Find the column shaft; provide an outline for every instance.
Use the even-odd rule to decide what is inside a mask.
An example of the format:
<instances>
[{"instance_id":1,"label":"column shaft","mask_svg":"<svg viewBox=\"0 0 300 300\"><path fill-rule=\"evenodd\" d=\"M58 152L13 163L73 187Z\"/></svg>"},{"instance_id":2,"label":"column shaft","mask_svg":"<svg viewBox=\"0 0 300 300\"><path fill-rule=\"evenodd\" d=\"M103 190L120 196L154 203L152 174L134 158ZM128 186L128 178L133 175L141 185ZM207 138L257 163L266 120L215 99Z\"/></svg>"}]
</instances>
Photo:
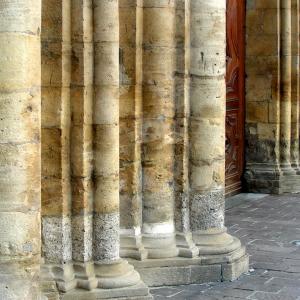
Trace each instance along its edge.
<instances>
[{"instance_id":1,"label":"column shaft","mask_svg":"<svg viewBox=\"0 0 300 300\"><path fill-rule=\"evenodd\" d=\"M175 129L176 134L175 143L175 164L174 168L175 186L175 216L176 242L179 249L179 256L189 257L193 257L197 255L198 251L193 242L190 227L189 186L189 136L188 132L189 126L189 108L190 86L190 0L176 2L176 69L174 81L175 81L175 122L176 120Z\"/></svg>"},{"instance_id":2,"label":"column shaft","mask_svg":"<svg viewBox=\"0 0 300 300\"><path fill-rule=\"evenodd\" d=\"M1 155L0 172L0 226L1 230L0 237L0 294L2 299L39 299L39 288L40 240L40 121L40 103L41 99L40 90L40 59L41 3L37 0L21 1L7 0L0 3L0 112L0 151Z\"/></svg>"},{"instance_id":3,"label":"column shaft","mask_svg":"<svg viewBox=\"0 0 300 300\"><path fill-rule=\"evenodd\" d=\"M94 258L96 261L107 260L117 260L119 257L119 94L119 48L118 1L99 0L94 2L94 50L95 54L94 63L95 70L94 79L94 100L93 115L94 137L94 172L95 180L94 203Z\"/></svg>"},{"instance_id":4,"label":"column shaft","mask_svg":"<svg viewBox=\"0 0 300 300\"><path fill-rule=\"evenodd\" d=\"M157 0L145 0L143 10L144 31L143 40L143 152L143 224L144 242L150 257L172 257L177 255L178 251L175 246L174 205L174 120L175 111L174 90L175 52L175 1Z\"/></svg>"},{"instance_id":5,"label":"column shaft","mask_svg":"<svg viewBox=\"0 0 300 300\"><path fill-rule=\"evenodd\" d=\"M119 235L119 15L118 11L119 5L118 0L95 0L94 5L94 66L95 70L94 77L94 100L93 115L94 137L94 219L93 252L95 263L95 270L99 288L115 288L131 286L140 282L139 274L126 261L119 259L119 250L120 246Z\"/></svg>"},{"instance_id":6,"label":"column shaft","mask_svg":"<svg viewBox=\"0 0 300 300\"><path fill-rule=\"evenodd\" d=\"M218 254L232 252L240 247L240 242L227 234L224 225L224 218L225 152L225 71L226 65L225 61L226 21L225 14L226 0L210 2L203 0L191 0L191 72L190 95L190 125L189 129L190 147L190 176L189 180L190 188L190 219L194 240L201 254Z\"/></svg>"},{"instance_id":7,"label":"column shaft","mask_svg":"<svg viewBox=\"0 0 300 300\"><path fill-rule=\"evenodd\" d=\"M58 288L62 291L73 289L76 285L72 262L71 215L70 157L70 78L71 56L71 39L70 0L63 0L56 2L45 0L42 6L42 100L42 239L43 243L42 248L45 261L45 271L57 281Z\"/></svg>"},{"instance_id":8,"label":"column shaft","mask_svg":"<svg viewBox=\"0 0 300 300\"><path fill-rule=\"evenodd\" d=\"M127 1L129 0L119 0L120 26L120 215L121 237L121 256L139 259L144 259L147 254L141 242L142 204L142 187L141 164L141 150L142 132L141 128L142 118L142 42L143 29L142 10L141 0Z\"/></svg>"},{"instance_id":9,"label":"column shaft","mask_svg":"<svg viewBox=\"0 0 300 300\"><path fill-rule=\"evenodd\" d=\"M93 162L93 145L92 141L93 129L92 123L93 89L93 16L92 0L74 0L72 3L72 59L71 90L71 114L72 118L71 137L72 208L72 250L74 265L78 286L82 288L91 289L97 286L97 282L94 274L92 256L93 226L93 186L92 182Z\"/></svg>"},{"instance_id":10,"label":"column shaft","mask_svg":"<svg viewBox=\"0 0 300 300\"><path fill-rule=\"evenodd\" d=\"M281 44L280 77L280 96L281 94L280 103L280 157L281 167L283 171L289 173L294 171L291 168L291 99L291 69L292 65L291 46L291 0L281 0L280 11L281 23L280 21L281 29Z\"/></svg>"},{"instance_id":11,"label":"column shaft","mask_svg":"<svg viewBox=\"0 0 300 300\"><path fill-rule=\"evenodd\" d=\"M299 36L299 0L292 0L291 8L292 20L291 26L292 30L292 46L291 44L292 52L292 59L291 82L291 107L292 105L291 112L291 163L294 168L299 171L299 117L299 100L299 81L300 77L299 62L300 49Z\"/></svg>"},{"instance_id":12,"label":"column shaft","mask_svg":"<svg viewBox=\"0 0 300 300\"><path fill-rule=\"evenodd\" d=\"M208 4L203 0L197 1L195 0L191 2L191 74L190 117L190 186L191 208L191 223L193 230L213 228L223 228L224 224L224 165L225 159L224 155L225 151L224 135L225 123L225 82L224 78L225 72L225 1L215 2L214 5ZM206 22L210 14L210 22Z\"/></svg>"}]
</instances>

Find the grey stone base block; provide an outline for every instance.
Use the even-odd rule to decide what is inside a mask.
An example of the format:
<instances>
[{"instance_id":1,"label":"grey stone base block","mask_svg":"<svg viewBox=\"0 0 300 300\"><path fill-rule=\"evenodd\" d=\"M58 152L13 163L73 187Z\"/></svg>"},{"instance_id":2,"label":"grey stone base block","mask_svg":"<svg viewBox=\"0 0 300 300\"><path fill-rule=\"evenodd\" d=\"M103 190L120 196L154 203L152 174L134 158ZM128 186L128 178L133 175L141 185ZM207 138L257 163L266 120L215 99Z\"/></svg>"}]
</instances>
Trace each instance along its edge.
<instances>
[{"instance_id":1,"label":"grey stone base block","mask_svg":"<svg viewBox=\"0 0 300 300\"><path fill-rule=\"evenodd\" d=\"M245 174L246 184L246 188L248 192L255 193L269 193L273 194L294 193L300 193L300 174L285 174L282 172L272 172L268 170L265 171L260 169L258 170L253 170L247 170Z\"/></svg>"},{"instance_id":2,"label":"grey stone base block","mask_svg":"<svg viewBox=\"0 0 300 300\"><path fill-rule=\"evenodd\" d=\"M189 265L191 266L179 267L174 266L164 267L158 267L138 269L142 279L149 287L163 286L185 285L190 284L197 284L209 282L221 281L221 265L211 265L207 266L195 265Z\"/></svg>"},{"instance_id":3,"label":"grey stone base block","mask_svg":"<svg viewBox=\"0 0 300 300\"><path fill-rule=\"evenodd\" d=\"M90 291L85 291L81 289L75 289L65 294L61 294L60 299L63 300L95 300L101 299L132 300L149 300L154 298L150 295L148 287L144 283L140 283L137 285L125 288L109 289L97 289Z\"/></svg>"},{"instance_id":4,"label":"grey stone base block","mask_svg":"<svg viewBox=\"0 0 300 300\"><path fill-rule=\"evenodd\" d=\"M222 264L222 280L225 281L230 281L235 280L241 276L243 274L248 272L249 268L249 256L250 255L246 254L244 256L230 263L224 264Z\"/></svg>"},{"instance_id":5,"label":"grey stone base block","mask_svg":"<svg viewBox=\"0 0 300 300\"><path fill-rule=\"evenodd\" d=\"M214 255L192 258L179 258L181 257L166 259L149 259L142 261L136 261L130 260L130 262L140 274L142 280L150 287L163 286L198 284L212 282L234 280L244 273L248 271L249 263L249 258L245 251L245 247L241 247L230 253L219 255Z\"/></svg>"},{"instance_id":6,"label":"grey stone base block","mask_svg":"<svg viewBox=\"0 0 300 300\"><path fill-rule=\"evenodd\" d=\"M299 193L300 191L300 175L286 175L281 178L280 177L279 185L278 194L287 193Z\"/></svg>"}]
</instances>

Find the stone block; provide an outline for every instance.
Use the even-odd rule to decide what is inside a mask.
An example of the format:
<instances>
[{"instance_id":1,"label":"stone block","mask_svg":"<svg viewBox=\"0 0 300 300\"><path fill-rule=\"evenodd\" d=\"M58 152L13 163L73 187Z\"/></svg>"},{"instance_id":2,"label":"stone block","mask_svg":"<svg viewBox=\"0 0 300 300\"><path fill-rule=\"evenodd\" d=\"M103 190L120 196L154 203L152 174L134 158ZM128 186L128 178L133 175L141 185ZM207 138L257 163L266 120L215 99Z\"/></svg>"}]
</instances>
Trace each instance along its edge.
<instances>
[{"instance_id":1,"label":"stone block","mask_svg":"<svg viewBox=\"0 0 300 300\"><path fill-rule=\"evenodd\" d=\"M150 287L154 286L175 285L182 285L191 283L191 270L190 266L177 267L173 267L169 266L170 267L157 267L149 268L137 269L143 281Z\"/></svg>"},{"instance_id":2,"label":"stone block","mask_svg":"<svg viewBox=\"0 0 300 300\"><path fill-rule=\"evenodd\" d=\"M211 282L216 282L221 281L222 278L221 265L217 264L213 265L201 266L191 266L191 270L190 283L188 284L199 284Z\"/></svg>"},{"instance_id":3,"label":"stone block","mask_svg":"<svg viewBox=\"0 0 300 300\"><path fill-rule=\"evenodd\" d=\"M225 281L230 281L234 280L238 278L244 273L248 272L249 268L249 255L245 254L247 255L245 255L237 260L227 264L222 264L222 280Z\"/></svg>"},{"instance_id":4,"label":"stone block","mask_svg":"<svg viewBox=\"0 0 300 300\"><path fill-rule=\"evenodd\" d=\"M270 76L262 75L258 75L256 76L249 76L246 81L246 88L247 102L254 102L265 101L265 102L270 100L272 96L272 77Z\"/></svg>"},{"instance_id":5,"label":"stone block","mask_svg":"<svg viewBox=\"0 0 300 300\"><path fill-rule=\"evenodd\" d=\"M81 289L76 289L66 294L61 295L61 300L88 300L86 299L93 300L101 299L130 300L150 300L154 298L149 294L149 289L144 283L140 283L137 285L124 288L108 289L96 289L92 291L85 291Z\"/></svg>"},{"instance_id":6,"label":"stone block","mask_svg":"<svg viewBox=\"0 0 300 300\"><path fill-rule=\"evenodd\" d=\"M246 115L246 122L257 122L268 123L268 103L266 102L250 102L247 104Z\"/></svg>"}]
</instances>

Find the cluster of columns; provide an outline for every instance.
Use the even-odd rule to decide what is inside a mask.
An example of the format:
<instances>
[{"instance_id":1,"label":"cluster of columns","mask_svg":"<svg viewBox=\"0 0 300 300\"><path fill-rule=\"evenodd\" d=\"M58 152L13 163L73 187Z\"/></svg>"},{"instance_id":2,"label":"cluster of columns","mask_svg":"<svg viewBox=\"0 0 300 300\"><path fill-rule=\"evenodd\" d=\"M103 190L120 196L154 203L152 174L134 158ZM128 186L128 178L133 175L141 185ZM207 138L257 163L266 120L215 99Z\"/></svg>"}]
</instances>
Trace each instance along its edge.
<instances>
[{"instance_id":1,"label":"cluster of columns","mask_svg":"<svg viewBox=\"0 0 300 300\"><path fill-rule=\"evenodd\" d=\"M139 260L174 259L178 256L196 258L209 255L229 254L242 247L238 240L227 234L224 226L225 112L225 17L226 1L182 0L81 0L43 1L42 16L38 0L26 1L18 5L12 0L0 4L4 16L0 21L0 67L0 97L3 104L0 109L0 149L3 153L0 184L0 227L7 230L0 237L0 283L0 292L14 299L36 299L38 292L39 269L42 268L40 281L55 281L60 292L65 292L65 299L72 299L77 288L99 292L101 297L124 297L124 287L128 296L149 299L148 291L135 268L120 256ZM42 181L39 174L42 160ZM43 262L39 261L41 246ZM83 294L83 300L91 294Z\"/></svg>"},{"instance_id":2,"label":"cluster of columns","mask_svg":"<svg viewBox=\"0 0 300 300\"><path fill-rule=\"evenodd\" d=\"M248 10L247 31L248 44L246 54L246 71L247 75L246 82L246 135L248 146L246 156L246 180L250 191L279 193L286 192L296 192L300 191L299 178L299 0L282 0L277 3L256 4ZM278 26L270 26L265 21L259 31L252 32L252 22L256 17L256 22L260 23L259 17L267 13L269 22ZM265 39L265 45L256 47L251 41L255 39ZM260 81L261 92L256 92L253 88ZM264 80L259 80L263 76Z\"/></svg>"}]
</instances>

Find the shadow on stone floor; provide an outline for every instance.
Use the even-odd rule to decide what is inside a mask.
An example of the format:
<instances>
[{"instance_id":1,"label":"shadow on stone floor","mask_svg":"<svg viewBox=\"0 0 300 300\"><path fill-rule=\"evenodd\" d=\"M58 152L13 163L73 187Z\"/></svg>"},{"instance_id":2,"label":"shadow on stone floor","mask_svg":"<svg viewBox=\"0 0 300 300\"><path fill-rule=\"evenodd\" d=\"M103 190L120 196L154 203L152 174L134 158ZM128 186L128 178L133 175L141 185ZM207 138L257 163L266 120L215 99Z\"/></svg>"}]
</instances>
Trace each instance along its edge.
<instances>
[{"instance_id":1,"label":"shadow on stone floor","mask_svg":"<svg viewBox=\"0 0 300 300\"><path fill-rule=\"evenodd\" d=\"M244 275L238 280L230 282L183 286L152 288L151 291L155 299L189 300L198 299L204 300L235 299L266 300L300 300L300 243L296 242L300 239L300 194L290 194L277 196L271 195L256 196L254 195L244 194L239 196L239 200L232 204L227 205L226 218L226 225L231 234L241 239L242 243L246 245L248 253L250 254L250 272Z\"/></svg>"}]
</instances>

